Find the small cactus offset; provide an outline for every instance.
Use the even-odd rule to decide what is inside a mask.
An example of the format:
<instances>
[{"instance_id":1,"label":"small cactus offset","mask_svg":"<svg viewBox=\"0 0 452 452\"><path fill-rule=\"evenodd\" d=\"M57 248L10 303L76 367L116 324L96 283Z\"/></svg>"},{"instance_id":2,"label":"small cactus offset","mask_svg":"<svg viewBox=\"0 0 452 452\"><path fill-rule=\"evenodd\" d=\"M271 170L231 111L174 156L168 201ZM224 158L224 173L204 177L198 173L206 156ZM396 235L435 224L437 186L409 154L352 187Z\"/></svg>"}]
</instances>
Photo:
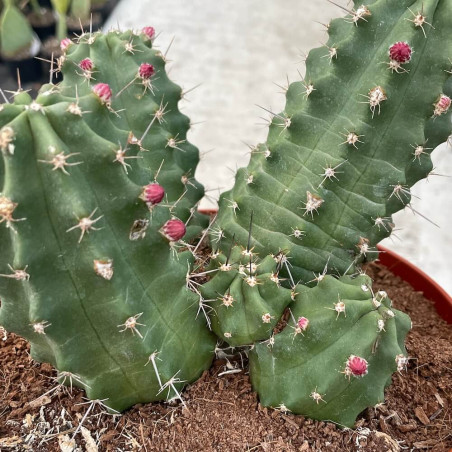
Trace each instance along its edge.
<instances>
[{"instance_id":1,"label":"small cactus offset","mask_svg":"<svg viewBox=\"0 0 452 452\"><path fill-rule=\"evenodd\" d=\"M450 134L452 75L452 3L448 0L370 0L364 5L356 1L345 17L328 24L329 41L324 47L311 51L306 61L306 76L288 86L285 111L273 114L267 142L253 148L249 167L238 170L235 188L221 196L218 216L211 225L195 211L204 189L193 177L199 158L198 150L186 140L190 122L177 108L184 93L165 74L165 56L153 47L155 29L146 26L141 32L83 33L76 42L64 38L58 66L64 77L59 85L44 85L35 100L21 90L0 111L0 227L2 254L0 265L0 325L29 339L33 359L52 363L59 371L59 381L83 387L90 398L103 400L110 409L120 411L140 402L178 398L184 383L194 381L212 362L216 337L232 346L250 346L250 378L264 405L350 426L363 408L384 401L384 391L394 371L402 371L408 360L403 341L411 326L408 316L393 309L385 291L375 291L369 278L357 272L361 263L378 257L376 244L393 232L392 214L410 204L410 187L432 171L431 151ZM198 256L206 235L210 241L209 259Z\"/></svg>"},{"instance_id":2,"label":"small cactus offset","mask_svg":"<svg viewBox=\"0 0 452 452\"><path fill-rule=\"evenodd\" d=\"M261 404L297 413L304 413L316 419L329 420L345 426L352 426L358 414L367 407L384 402L384 389L390 380L389 376L396 370L403 371L408 361L404 344L404 339L412 323L407 315L391 308L391 303L384 291L373 293L370 279L364 275L353 279L347 276L337 279L327 275L315 288L301 287L291 310L287 325L281 333L274 336L272 340L256 344L250 355L250 370L253 386L259 393Z\"/></svg>"}]
</instances>

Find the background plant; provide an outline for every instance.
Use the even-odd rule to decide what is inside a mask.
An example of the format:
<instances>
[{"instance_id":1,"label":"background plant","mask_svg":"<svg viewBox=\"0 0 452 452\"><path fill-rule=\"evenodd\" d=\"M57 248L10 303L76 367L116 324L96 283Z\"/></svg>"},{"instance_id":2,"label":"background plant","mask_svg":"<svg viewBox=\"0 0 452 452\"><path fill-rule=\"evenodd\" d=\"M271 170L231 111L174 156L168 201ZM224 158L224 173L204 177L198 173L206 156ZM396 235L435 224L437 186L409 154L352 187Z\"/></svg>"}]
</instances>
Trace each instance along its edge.
<instances>
[{"instance_id":1,"label":"background plant","mask_svg":"<svg viewBox=\"0 0 452 452\"><path fill-rule=\"evenodd\" d=\"M0 42L2 55L6 58L12 58L16 56L20 53L30 51L32 44L36 39L32 29L27 20L16 4L14 0L5 0L4 3L0 19Z\"/></svg>"}]
</instances>

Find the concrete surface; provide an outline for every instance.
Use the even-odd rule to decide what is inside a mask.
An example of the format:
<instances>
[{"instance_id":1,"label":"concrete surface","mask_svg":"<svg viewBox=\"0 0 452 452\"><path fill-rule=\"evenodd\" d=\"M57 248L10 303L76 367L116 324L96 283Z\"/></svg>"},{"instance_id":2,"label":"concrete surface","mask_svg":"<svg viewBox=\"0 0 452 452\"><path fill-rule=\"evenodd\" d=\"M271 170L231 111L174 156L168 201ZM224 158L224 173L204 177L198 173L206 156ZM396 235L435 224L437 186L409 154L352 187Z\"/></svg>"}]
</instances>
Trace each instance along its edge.
<instances>
[{"instance_id":1,"label":"concrete surface","mask_svg":"<svg viewBox=\"0 0 452 452\"><path fill-rule=\"evenodd\" d=\"M207 121L195 126L188 137L204 154L195 177L207 186L209 197L203 203L204 208L213 205L220 191L230 188L236 168L247 164L250 156L244 142L252 144L265 140L267 128L259 117L266 116L255 104L279 111L283 108L284 98L275 83L286 84L286 73L291 81L299 78L297 70L304 72L303 53L326 42L325 28L317 22L327 23L330 18L342 15L342 10L324 0L315 1L309 0L216 0L122 0L107 25L137 28L152 24L160 34L155 43L164 51L175 36L168 58L174 61L170 66L171 77L186 89L203 84L188 96L189 102L183 102L183 111L192 118L192 122ZM433 175L429 180L419 183L412 192L422 199L413 199L413 207L441 227L437 227L408 210L396 215L397 237L385 241L384 245L409 259L433 277L452 294L452 275L448 258L452 254L451 211L452 205L448 193L452 187L451 179ZM452 176L452 148L444 146L434 153L435 172ZM344 5L348 2L336 0Z\"/></svg>"}]
</instances>

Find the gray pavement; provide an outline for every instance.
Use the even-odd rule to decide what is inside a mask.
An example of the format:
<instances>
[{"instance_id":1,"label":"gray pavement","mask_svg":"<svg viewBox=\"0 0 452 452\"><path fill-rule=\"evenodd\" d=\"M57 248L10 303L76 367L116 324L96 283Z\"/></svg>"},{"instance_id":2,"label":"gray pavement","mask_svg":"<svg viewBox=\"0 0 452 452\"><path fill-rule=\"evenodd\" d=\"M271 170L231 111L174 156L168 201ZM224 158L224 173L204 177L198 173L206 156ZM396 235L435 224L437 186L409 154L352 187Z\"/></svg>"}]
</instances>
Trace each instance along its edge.
<instances>
[{"instance_id":1,"label":"gray pavement","mask_svg":"<svg viewBox=\"0 0 452 452\"><path fill-rule=\"evenodd\" d=\"M209 197L203 201L203 207L214 206L219 193L231 187L236 168L247 164L249 157L248 149L244 143L254 144L265 140L267 130L259 116L266 116L255 104L279 111L283 109L284 97L274 83L285 84L287 75L291 81L299 78L297 70L304 74L303 54L326 42L325 28L317 22L327 23L329 19L342 15L342 10L324 0L179 0L122 0L107 25L138 29L146 25L153 25L159 34L155 44L165 51L175 36L168 57L173 62L169 65L171 78L186 89L199 85L180 106L193 122L206 122L194 126L188 139L200 148L203 157L195 175L207 188ZM415 263L452 293L452 274L448 260L452 252L452 204L448 195L452 187L452 180L446 177L430 176L429 181L420 182L412 192L422 199L413 199L414 208L440 226L439 228L407 210L396 215L397 237L385 241L384 245ZM452 148L444 146L434 152L435 172L452 176ZM336 3L347 4L345 0Z\"/></svg>"}]
</instances>

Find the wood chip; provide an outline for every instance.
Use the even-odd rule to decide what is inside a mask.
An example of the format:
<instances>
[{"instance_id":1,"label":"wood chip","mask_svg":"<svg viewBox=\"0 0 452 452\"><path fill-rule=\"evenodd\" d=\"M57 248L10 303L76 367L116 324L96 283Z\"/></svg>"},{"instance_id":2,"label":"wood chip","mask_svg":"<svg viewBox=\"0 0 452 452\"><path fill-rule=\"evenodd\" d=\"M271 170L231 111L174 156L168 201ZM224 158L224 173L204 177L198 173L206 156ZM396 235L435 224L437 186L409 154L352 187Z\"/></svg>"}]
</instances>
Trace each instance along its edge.
<instances>
[{"instance_id":1,"label":"wood chip","mask_svg":"<svg viewBox=\"0 0 452 452\"><path fill-rule=\"evenodd\" d=\"M430 422L430 421L428 417L421 406L417 406L414 411L416 416L424 425L428 425Z\"/></svg>"},{"instance_id":2,"label":"wood chip","mask_svg":"<svg viewBox=\"0 0 452 452\"><path fill-rule=\"evenodd\" d=\"M400 451L400 447L398 443L392 437L385 433L381 432L375 431L375 436L378 438L383 438L387 444L387 445L391 448L387 450L393 452L398 452Z\"/></svg>"},{"instance_id":3,"label":"wood chip","mask_svg":"<svg viewBox=\"0 0 452 452\"><path fill-rule=\"evenodd\" d=\"M401 418L400 417L396 411L392 410L391 410L390 414L386 419L386 421L390 421L391 423L392 424L398 426L402 424Z\"/></svg>"},{"instance_id":4,"label":"wood chip","mask_svg":"<svg viewBox=\"0 0 452 452\"><path fill-rule=\"evenodd\" d=\"M398 426L398 430L402 432L407 432L411 431L416 430L417 426L416 421L415 423L414 421L407 424L400 425Z\"/></svg>"},{"instance_id":5,"label":"wood chip","mask_svg":"<svg viewBox=\"0 0 452 452\"><path fill-rule=\"evenodd\" d=\"M297 423L289 417L283 414L281 414L281 416L285 421L287 423L293 426L298 429L299 427Z\"/></svg>"},{"instance_id":6,"label":"wood chip","mask_svg":"<svg viewBox=\"0 0 452 452\"><path fill-rule=\"evenodd\" d=\"M29 402L29 406L32 408L38 408L49 404L52 402L51 398L45 395L44 395L42 396L41 396L36 399Z\"/></svg>"},{"instance_id":7,"label":"wood chip","mask_svg":"<svg viewBox=\"0 0 452 452\"><path fill-rule=\"evenodd\" d=\"M379 421L380 429L385 433L389 432L388 431L386 424L385 419L381 414L379 417Z\"/></svg>"},{"instance_id":8,"label":"wood chip","mask_svg":"<svg viewBox=\"0 0 452 452\"><path fill-rule=\"evenodd\" d=\"M10 401L9 404L10 407L13 408L17 408L22 406L22 402L20 401Z\"/></svg>"},{"instance_id":9,"label":"wood chip","mask_svg":"<svg viewBox=\"0 0 452 452\"><path fill-rule=\"evenodd\" d=\"M73 452L76 447L76 442L67 435L63 435L58 438L58 442L61 452Z\"/></svg>"},{"instance_id":10,"label":"wood chip","mask_svg":"<svg viewBox=\"0 0 452 452\"><path fill-rule=\"evenodd\" d=\"M438 444L438 442L437 440L429 439L431 440L422 441L413 443L414 448L423 449L427 449L433 447Z\"/></svg>"},{"instance_id":11,"label":"wood chip","mask_svg":"<svg viewBox=\"0 0 452 452\"><path fill-rule=\"evenodd\" d=\"M436 399L442 408L443 406L444 408L444 402L443 400L438 393L435 393L434 395Z\"/></svg>"},{"instance_id":12,"label":"wood chip","mask_svg":"<svg viewBox=\"0 0 452 452\"><path fill-rule=\"evenodd\" d=\"M81 428L81 432L86 444L85 446L86 448L86 452L98 452L98 448L95 441L91 435L91 432L86 428L82 426Z\"/></svg>"},{"instance_id":13,"label":"wood chip","mask_svg":"<svg viewBox=\"0 0 452 452\"><path fill-rule=\"evenodd\" d=\"M17 436L13 436L13 437L0 438L0 446L5 447L13 447L17 446L23 442L22 439Z\"/></svg>"}]
</instances>

